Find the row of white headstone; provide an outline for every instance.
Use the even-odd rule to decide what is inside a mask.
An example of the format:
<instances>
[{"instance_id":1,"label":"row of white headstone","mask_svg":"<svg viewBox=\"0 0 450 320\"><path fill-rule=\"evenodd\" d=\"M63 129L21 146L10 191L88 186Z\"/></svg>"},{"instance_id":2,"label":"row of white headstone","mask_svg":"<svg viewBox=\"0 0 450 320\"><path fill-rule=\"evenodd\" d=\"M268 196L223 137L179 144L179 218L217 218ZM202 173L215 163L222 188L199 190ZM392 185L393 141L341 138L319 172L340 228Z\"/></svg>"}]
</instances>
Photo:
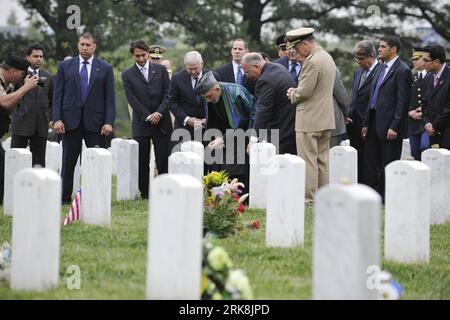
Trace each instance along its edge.
<instances>
[{"instance_id":1,"label":"row of white headstone","mask_svg":"<svg viewBox=\"0 0 450 320\"><path fill-rule=\"evenodd\" d=\"M367 186L353 185L348 186L331 184L318 192L314 212L313 291L314 298L375 298L375 293L367 287L367 268L372 265L380 265L380 197ZM199 178L201 170L191 168L203 166L198 154L187 151L172 155L172 166L182 167L192 176L169 174L155 179L150 189L147 294L147 298L198 299L201 268L201 247L203 204L203 188ZM56 283L58 271L48 265L59 263L59 200L60 186L59 176L41 173L46 169L29 169L19 173L15 179L14 215L13 220L13 252L17 252L13 265L11 286L16 289L28 289L41 290ZM401 262L428 262L429 255L430 168L417 161L396 161L386 168L385 258ZM305 167L302 159L292 155L279 155L265 166L268 190L266 242L270 246L302 246L304 235L304 181ZM92 177L91 182L83 181L83 206L81 220L87 223L110 225L112 155L104 149L88 149L83 156L83 176ZM46 249L46 256L51 257L37 267L38 272L30 272L24 269L32 263L36 265L41 259L35 253ZM271 153L257 150L272 149L271 144L255 144L251 151L266 155ZM448 160L442 160L440 175L448 174ZM25 193L35 200L28 202L21 201L20 195ZM44 214L57 216L39 223ZM450 154L445 150L430 150L429 153ZM437 154L430 157L431 161L437 161ZM48 208L56 208L57 213L51 213ZM92 212L84 207L92 207ZM428 159L424 152L423 159ZM58 236L56 244L55 232Z\"/></svg>"}]
</instances>

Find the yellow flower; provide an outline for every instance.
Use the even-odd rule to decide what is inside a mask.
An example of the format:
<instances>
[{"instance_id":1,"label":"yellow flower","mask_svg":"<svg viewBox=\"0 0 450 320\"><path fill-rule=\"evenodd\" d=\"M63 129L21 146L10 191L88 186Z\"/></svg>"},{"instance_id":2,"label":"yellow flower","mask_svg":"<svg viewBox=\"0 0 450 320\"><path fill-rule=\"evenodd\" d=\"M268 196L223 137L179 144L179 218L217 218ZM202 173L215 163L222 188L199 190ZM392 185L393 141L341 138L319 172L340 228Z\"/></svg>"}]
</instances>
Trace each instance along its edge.
<instances>
[{"instance_id":1,"label":"yellow flower","mask_svg":"<svg viewBox=\"0 0 450 320\"><path fill-rule=\"evenodd\" d=\"M229 257L227 252L221 247L217 246L210 251L207 257L208 262L213 270L218 271L222 270L225 268L230 268L232 267L232 263Z\"/></svg>"}]
</instances>

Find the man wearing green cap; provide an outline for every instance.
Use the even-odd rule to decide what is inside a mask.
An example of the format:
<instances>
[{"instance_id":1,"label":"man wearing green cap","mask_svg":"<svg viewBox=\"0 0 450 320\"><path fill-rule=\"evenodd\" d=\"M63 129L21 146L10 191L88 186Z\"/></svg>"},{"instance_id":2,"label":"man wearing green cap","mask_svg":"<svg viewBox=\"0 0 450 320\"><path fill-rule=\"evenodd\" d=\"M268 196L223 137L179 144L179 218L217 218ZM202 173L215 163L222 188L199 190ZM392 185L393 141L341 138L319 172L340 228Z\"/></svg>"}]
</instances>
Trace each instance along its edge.
<instances>
[{"instance_id":1,"label":"man wearing green cap","mask_svg":"<svg viewBox=\"0 0 450 320\"><path fill-rule=\"evenodd\" d=\"M335 121L333 103L333 91L336 74L336 67L331 56L320 47L316 42L313 35L315 29L309 28L300 28L286 33L288 49L295 48L300 56L306 57L303 63L298 88L288 88L287 94L293 104L297 104L297 109L295 123L296 139L298 155L306 161L306 176L305 195L307 203L312 204L314 195L317 189L328 184L328 162L331 130L335 128Z\"/></svg>"},{"instance_id":2,"label":"man wearing green cap","mask_svg":"<svg viewBox=\"0 0 450 320\"><path fill-rule=\"evenodd\" d=\"M37 76L26 76L29 64L26 59L8 54L2 64L0 68L0 139L7 132L9 131L9 122L10 124L9 110L13 109L23 96L29 91L37 86ZM0 143L0 204L3 204L4 184L4 169L5 151ZM14 86L21 83L25 78L24 85L17 90L13 92Z\"/></svg>"}]
</instances>

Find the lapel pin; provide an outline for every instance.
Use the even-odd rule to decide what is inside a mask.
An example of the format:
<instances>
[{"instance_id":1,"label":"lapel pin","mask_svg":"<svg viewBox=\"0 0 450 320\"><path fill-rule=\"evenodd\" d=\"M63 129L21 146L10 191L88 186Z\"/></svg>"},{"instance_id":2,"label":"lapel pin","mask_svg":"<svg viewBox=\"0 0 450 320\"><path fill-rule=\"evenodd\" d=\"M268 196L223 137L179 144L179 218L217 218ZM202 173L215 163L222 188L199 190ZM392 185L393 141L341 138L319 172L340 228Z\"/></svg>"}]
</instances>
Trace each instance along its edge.
<instances>
[{"instance_id":1,"label":"lapel pin","mask_svg":"<svg viewBox=\"0 0 450 320\"><path fill-rule=\"evenodd\" d=\"M155 72L153 69L152 73L154 74Z\"/></svg>"}]
</instances>

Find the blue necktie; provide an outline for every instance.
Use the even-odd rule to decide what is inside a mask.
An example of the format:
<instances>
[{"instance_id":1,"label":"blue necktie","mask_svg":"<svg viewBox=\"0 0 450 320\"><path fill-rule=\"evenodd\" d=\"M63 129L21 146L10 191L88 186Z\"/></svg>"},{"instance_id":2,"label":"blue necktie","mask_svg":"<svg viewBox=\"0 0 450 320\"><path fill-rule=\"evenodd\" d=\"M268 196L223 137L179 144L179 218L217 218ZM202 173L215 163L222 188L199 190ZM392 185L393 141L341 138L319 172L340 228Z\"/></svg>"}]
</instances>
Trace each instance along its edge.
<instances>
[{"instance_id":1,"label":"blue necktie","mask_svg":"<svg viewBox=\"0 0 450 320\"><path fill-rule=\"evenodd\" d=\"M297 63L293 62L295 63L291 63L291 66L290 73L294 81L297 81L297 73L296 69Z\"/></svg>"},{"instance_id":2,"label":"blue necktie","mask_svg":"<svg viewBox=\"0 0 450 320\"><path fill-rule=\"evenodd\" d=\"M383 80L386 69L386 64L382 64L381 67L381 69L378 75L376 84L370 103L370 109L376 109L377 98L379 89Z\"/></svg>"},{"instance_id":3,"label":"blue necktie","mask_svg":"<svg viewBox=\"0 0 450 320\"><path fill-rule=\"evenodd\" d=\"M242 85L243 81L243 76L242 72L241 67L239 64L238 66L236 78L236 83Z\"/></svg>"},{"instance_id":4,"label":"blue necktie","mask_svg":"<svg viewBox=\"0 0 450 320\"><path fill-rule=\"evenodd\" d=\"M80 72L80 95L81 103L83 106L86 101L88 93L88 74L87 65L89 62L85 60L81 63L83 63L83 65Z\"/></svg>"}]
</instances>

